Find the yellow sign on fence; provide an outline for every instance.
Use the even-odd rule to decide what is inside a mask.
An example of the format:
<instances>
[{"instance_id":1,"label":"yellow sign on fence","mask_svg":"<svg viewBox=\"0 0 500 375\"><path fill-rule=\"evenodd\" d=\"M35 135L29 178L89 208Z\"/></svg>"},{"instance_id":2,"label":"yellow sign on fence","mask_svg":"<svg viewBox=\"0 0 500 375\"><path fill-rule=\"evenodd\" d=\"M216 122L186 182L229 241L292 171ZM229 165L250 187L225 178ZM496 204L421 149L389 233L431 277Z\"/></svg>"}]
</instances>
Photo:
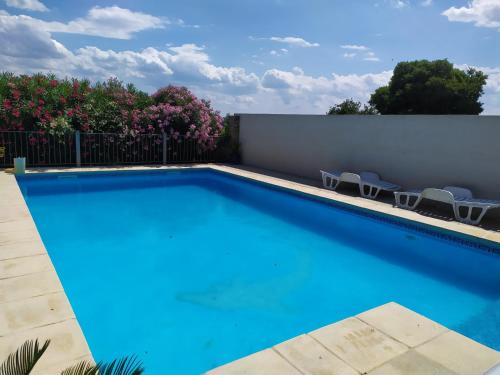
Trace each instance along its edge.
<instances>
[{"instance_id":1,"label":"yellow sign on fence","mask_svg":"<svg viewBox=\"0 0 500 375\"><path fill-rule=\"evenodd\" d=\"M6 157L5 156L5 147L0 147L0 158Z\"/></svg>"}]
</instances>

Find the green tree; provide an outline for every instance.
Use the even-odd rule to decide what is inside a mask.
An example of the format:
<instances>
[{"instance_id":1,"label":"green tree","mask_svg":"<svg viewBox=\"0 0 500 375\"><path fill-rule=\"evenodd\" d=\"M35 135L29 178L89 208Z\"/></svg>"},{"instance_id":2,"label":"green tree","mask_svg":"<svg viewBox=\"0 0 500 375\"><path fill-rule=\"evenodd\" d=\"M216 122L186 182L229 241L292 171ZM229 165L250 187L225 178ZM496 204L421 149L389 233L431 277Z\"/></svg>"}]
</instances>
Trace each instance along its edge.
<instances>
[{"instance_id":1,"label":"green tree","mask_svg":"<svg viewBox=\"0 0 500 375\"><path fill-rule=\"evenodd\" d=\"M487 77L483 72L470 68L465 71L457 68L445 59L432 61L424 60L397 63L393 75L388 85L378 88L371 96L369 103L376 108L379 113L384 114L478 114L482 112L482 103L478 101L482 93Z\"/></svg>"},{"instance_id":2,"label":"green tree","mask_svg":"<svg viewBox=\"0 0 500 375\"><path fill-rule=\"evenodd\" d=\"M327 113L327 115L354 115L352 114L368 115L377 114L376 110L373 106L363 105L359 101L355 101L351 98L352 99L347 99L342 102L335 105L331 107Z\"/></svg>"}]
</instances>

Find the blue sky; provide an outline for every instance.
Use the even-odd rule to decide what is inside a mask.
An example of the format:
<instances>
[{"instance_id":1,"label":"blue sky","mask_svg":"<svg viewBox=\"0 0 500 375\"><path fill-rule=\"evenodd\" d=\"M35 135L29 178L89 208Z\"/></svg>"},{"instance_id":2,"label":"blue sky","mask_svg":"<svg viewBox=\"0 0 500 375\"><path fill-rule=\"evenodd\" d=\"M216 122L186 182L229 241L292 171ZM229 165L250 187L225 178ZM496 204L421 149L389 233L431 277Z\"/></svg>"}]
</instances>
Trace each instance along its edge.
<instances>
[{"instance_id":1,"label":"blue sky","mask_svg":"<svg viewBox=\"0 0 500 375\"><path fill-rule=\"evenodd\" d=\"M102 80L114 75L149 92L170 83L186 85L198 95L211 100L216 108L225 112L325 113L329 106L349 97L365 102L373 90L387 82L396 63L405 60L446 58L460 67L472 66L480 68L490 75L483 100L486 114L500 114L500 0L362 0L346 1L324 0L188 0L178 1L128 0L102 1L0 0L0 63L3 68L17 73L52 72L60 76L87 77L92 80Z\"/></svg>"}]
</instances>

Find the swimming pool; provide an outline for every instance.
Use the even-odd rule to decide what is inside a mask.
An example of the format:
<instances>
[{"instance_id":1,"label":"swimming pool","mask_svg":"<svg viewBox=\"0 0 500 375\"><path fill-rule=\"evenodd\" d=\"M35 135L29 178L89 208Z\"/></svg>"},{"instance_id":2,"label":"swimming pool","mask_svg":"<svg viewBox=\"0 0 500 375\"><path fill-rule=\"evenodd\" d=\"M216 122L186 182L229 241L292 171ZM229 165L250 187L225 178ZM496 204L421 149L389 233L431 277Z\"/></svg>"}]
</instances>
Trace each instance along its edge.
<instances>
[{"instance_id":1,"label":"swimming pool","mask_svg":"<svg viewBox=\"0 0 500 375\"><path fill-rule=\"evenodd\" d=\"M423 230L289 192L210 170L163 171L29 175L18 178L18 182L95 358L103 361L127 354L136 354L144 361L148 374L162 373L197 374L303 333L390 301L395 301L493 348L500 349L500 255L439 232Z\"/></svg>"}]
</instances>

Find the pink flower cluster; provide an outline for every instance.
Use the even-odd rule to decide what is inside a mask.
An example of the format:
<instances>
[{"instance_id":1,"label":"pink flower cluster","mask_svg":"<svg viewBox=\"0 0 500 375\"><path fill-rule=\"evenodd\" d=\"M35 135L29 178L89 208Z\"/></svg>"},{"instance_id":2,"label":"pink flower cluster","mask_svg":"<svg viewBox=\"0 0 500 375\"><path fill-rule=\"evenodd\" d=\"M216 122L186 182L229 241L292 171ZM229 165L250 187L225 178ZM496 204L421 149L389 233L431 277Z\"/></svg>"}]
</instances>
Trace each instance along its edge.
<instances>
[{"instance_id":1,"label":"pink flower cluster","mask_svg":"<svg viewBox=\"0 0 500 375\"><path fill-rule=\"evenodd\" d=\"M216 146L217 137L221 135L224 127L223 123L223 119L218 112L212 109L208 101L197 99L190 91L183 87L168 86L156 92L153 96L153 100L158 103L141 110L136 110L132 111L131 118L130 131L137 133L166 133L167 137L180 142L184 139L194 139L201 148L208 149L214 149Z\"/></svg>"}]
</instances>

